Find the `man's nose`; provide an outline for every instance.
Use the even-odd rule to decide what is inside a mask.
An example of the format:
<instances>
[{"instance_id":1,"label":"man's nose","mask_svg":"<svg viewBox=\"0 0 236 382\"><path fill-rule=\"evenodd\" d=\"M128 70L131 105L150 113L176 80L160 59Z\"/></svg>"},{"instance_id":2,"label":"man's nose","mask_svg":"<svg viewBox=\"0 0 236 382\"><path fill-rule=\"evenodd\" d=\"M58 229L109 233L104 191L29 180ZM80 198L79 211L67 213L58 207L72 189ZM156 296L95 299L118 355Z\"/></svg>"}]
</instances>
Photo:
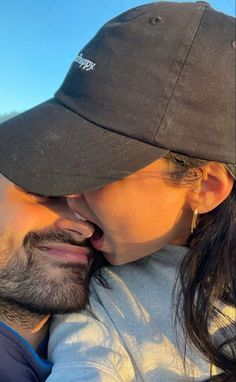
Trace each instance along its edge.
<instances>
[{"instance_id":1,"label":"man's nose","mask_svg":"<svg viewBox=\"0 0 236 382\"><path fill-rule=\"evenodd\" d=\"M83 195L81 194L75 194L71 195L67 195L66 198L67 204L70 209L74 212L77 212L77 200Z\"/></svg>"},{"instance_id":2,"label":"man's nose","mask_svg":"<svg viewBox=\"0 0 236 382\"><path fill-rule=\"evenodd\" d=\"M75 240L80 241L82 241L91 237L94 233L95 229L92 223L85 221L81 221L75 218L75 220L66 218L60 218L62 219L58 219L55 223L55 226L59 229L67 232L74 236Z\"/></svg>"},{"instance_id":3,"label":"man's nose","mask_svg":"<svg viewBox=\"0 0 236 382\"><path fill-rule=\"evenodd\" d=\"M83 194L69 194L71 195L66 195L66 199L76 199L81 198L79 197Z\"/></svg>"}]
</instances>

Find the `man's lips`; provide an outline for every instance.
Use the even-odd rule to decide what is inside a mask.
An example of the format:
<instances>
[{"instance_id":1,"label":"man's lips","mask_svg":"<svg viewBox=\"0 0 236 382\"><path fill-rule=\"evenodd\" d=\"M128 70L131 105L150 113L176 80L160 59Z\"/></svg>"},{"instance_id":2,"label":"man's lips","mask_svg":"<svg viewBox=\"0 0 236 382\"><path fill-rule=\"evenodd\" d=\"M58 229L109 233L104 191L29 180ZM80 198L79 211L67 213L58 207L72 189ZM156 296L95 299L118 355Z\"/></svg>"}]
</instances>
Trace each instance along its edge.
<instances>
[{"instance_id":1,"label":"man's lips","mask_svg":"<svg viewBox=\"0 0 236 382\"><path fill-rule=\"evenodd\" d=\"M43 244L36 247L41 251L46 252L48 255L53 256L58 260L61 261L71 262L83 264L87 264L89 262L91 250L87 247L68 244L62 243L52 243L48 244Z\"/></svg>"}]
</instances>

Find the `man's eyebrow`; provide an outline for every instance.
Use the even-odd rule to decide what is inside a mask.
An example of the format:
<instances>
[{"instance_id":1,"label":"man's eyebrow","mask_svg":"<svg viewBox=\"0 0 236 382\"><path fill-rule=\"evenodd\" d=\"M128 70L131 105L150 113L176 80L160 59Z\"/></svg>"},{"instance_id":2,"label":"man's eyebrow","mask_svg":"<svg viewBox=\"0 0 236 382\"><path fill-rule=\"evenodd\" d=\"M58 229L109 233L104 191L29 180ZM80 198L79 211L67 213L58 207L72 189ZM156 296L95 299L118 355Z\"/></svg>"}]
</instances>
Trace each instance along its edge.
<instances>
[{"instance_id":1,"label":"man's eyebrow","mask_svg":"<svg viewBox=\"0 0 236 382\"><path fill-rule=\"evenodd\" d=\"M29 191L26 190L22 190L27 194L31 195L41 198L56 199L62 198L58 196L44 195Z\"/></svg>"},{"instance_id":2,"label":"man's eyebrow","mask_svg":"<svg viewBox=\"0 0 236 382\"><path fill-rule=\"evenodd\" d=\"M23 188L19 186L15 185L16 189L17 189L25 193L33 195L40 197L51 198L53 198L53 196L48 195L44 195L33 192Z\"/></svg>"}]
</instances>

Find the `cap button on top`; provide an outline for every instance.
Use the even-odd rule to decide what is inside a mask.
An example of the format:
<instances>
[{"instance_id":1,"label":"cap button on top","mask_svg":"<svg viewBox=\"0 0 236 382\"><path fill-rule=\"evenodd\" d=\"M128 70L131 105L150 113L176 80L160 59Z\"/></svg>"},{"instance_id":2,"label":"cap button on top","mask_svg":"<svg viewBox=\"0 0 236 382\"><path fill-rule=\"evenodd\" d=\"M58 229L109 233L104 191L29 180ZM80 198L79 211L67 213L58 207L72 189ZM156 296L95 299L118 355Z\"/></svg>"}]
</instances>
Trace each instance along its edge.
<instances>
[{"instance_id":1,"label":"cap button on top","mask_svg":"<svg viewBox=\"0 0 236 382\"><path fill-rule=\"evenodd\" d=\"M155 25L164 21L163 20L160 16L153 16L149 18L149 20L150 24Z\"/></svg>"}]
</instances>

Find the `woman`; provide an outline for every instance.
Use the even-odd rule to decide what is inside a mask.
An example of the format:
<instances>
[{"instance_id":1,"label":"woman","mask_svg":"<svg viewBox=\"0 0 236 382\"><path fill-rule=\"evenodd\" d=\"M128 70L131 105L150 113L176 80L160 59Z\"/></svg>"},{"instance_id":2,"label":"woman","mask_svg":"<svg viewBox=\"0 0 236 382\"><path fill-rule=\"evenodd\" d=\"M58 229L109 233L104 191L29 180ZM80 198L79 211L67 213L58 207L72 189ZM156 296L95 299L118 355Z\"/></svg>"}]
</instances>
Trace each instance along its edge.
<instances>
[{"instance_id":1,"label":"woman","mask_svg":"<svg viewBox=\"0 0 236 382\"><path fill-rule=\"evenodd\" d=\"M190 380L205 381L210 373L214 375L222 373L217 368L225 371L224 377L215 379L221 381L234 381L235 371L235 234L236 204L235 168L214 162L205 162L178 154L170 154L126 178L94 191L86 192L77 197L68 198L69 206L82 217L102 228L103 235L98 233L91 239L94 247L101 250L111 264L118 265L140 260L125 266L103 268L102 275L111 289L107 289L93 280L91 284L90 308L80 314L59 318L52 328L49 352L55 365L49 380L128 381L186 381ZM174 313L182 328L174 326Z\"/></svg>"},{"instance_id":2,"label":"woman","mask_svg":"<svg viewBox=\"0 0 236 382\"><path fill-rule=\"evenodd\" d=\"M129 64L117 67L117 89L121 89L124 78L129 84L130 92L124 95L127 105L126 114L118 113L121 107L120 98L110 94L104 113L111 108L119 129L116 138L120 155L111 144L109 136L103 136L105 144L99 148L99 138L91 148L91 157L99 164L105 163L105 170L97 169L99 176L91 171L91 165L87 164L90 177L80 178L80 185L67 187L67 193L83 192L68 198L68 203L81 219L93 223L97 229L91 240L92 246L103 253L108 262L113 265L102 268L101 276L107 288L93 280L91 284L90 306L80 314L58 318L52 327L48 353L54 364L49 381L166 381L234 381L236 377L235 295L235 234L236 224L235 141L233 117L233 43L229 38L232 19L212 10L205 4L191 4L160 3L141 7L122 15L106 25L83 53L84 57L93 57L92 50L103 45L117 32L120 45L124 50L130 24L130 41L139 41L143 48L138 57L131 49L129 55L121 54ZM163 95L184 47L175 38L183 33L187 35L196 18L200 20L192 30L193 41L188 41L185 60L161 119L161 127L154 133L160 111L163 107ZM139 97L132 90L133 82L125 76L125 70L131 71L138 81ZM179 57L168 67L167 50L172 55L177 48ZM67 92L74 75L72 71L59 94ZM158 142L160 152L153 152L155 143L149 144L151 134ZM140 148L126 136L135 138L148 145ZM152 103L154 92L148 92L157 88L157 101ZM155 17L150 17L150 9L156 9ZM107 162L102 162L103 150L107 156ZM120 137L127 140L128 145L119 141ZM159 35L150 43L153 33ZM138 63L148 57L145 65ZM136 110L131 109L137 98ZM151 23L141 25L147 18ZM149 64L151 57L157 64ZM106 48L107 55L114 55ZM91 97L88 105L94 105ZM83 153L83 137L80 146ZM130 122L129 109L133 115ZM150 56L149 45L153 52ZM117 108L111 106L113 101ZM158 74L155 78L154 69Z\"/></svg>"}]
</instances>

